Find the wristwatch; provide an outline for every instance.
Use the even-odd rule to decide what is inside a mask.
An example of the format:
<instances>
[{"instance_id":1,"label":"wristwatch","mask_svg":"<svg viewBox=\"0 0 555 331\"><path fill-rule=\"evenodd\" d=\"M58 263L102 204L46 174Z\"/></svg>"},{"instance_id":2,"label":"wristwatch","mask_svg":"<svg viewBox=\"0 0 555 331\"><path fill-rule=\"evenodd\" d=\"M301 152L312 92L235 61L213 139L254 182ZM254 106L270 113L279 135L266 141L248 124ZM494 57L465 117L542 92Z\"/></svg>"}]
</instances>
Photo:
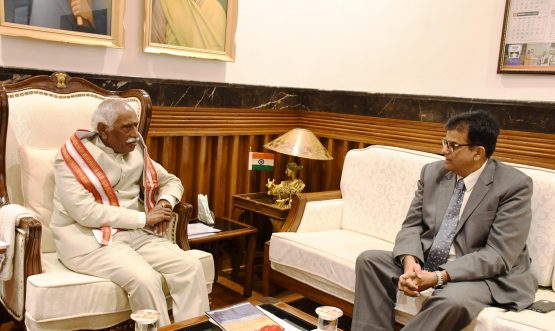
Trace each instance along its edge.
<instances>
[{"instance_id":1,"label":"wristwatch","mask_svg":"<svg viewBox=\"0 0 555 331\"><path fill-rule=\"evenodd\" d=\"M437 279L437 283L435 287L435 288L439 288L443 287L443 279L442 272L440 271L435 271Z\"/></svg>"}]
</instances>

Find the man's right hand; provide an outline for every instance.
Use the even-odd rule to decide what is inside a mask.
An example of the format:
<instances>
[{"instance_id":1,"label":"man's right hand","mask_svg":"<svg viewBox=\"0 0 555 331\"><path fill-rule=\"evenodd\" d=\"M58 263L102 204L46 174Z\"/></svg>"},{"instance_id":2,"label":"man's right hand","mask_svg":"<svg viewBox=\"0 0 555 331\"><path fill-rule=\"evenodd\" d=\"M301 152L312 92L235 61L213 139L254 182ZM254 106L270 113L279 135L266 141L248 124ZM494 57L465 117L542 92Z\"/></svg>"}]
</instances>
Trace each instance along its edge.
<instances>
[{"instance_id":1,"label":"man's right hand","mask_svg":"<svg viewBox=\"0 0 555 331\"><path fill-rule=\"evenodd\" d=\"M146 224L149 225L155 225L161 222L166 221L168 222L171 221L172 215L172 211L171 207L163 207L163 204L158 204L147 213L146 214Z\"/></svg>"},{"instance_id":2,"label":"man's right hand","mask_svg":"<svg viewBox=\"0 0 555 331\"><path fill-rule=\"evenodd\" d=\"M419 281L422 276L422 270L420 265L414 256L408 255L403 258L404 273L400 276L398 284L398 289L406 294L406 295L414 297L419 295L419 286L418 288Z\"/></svg>"}]
</instances>

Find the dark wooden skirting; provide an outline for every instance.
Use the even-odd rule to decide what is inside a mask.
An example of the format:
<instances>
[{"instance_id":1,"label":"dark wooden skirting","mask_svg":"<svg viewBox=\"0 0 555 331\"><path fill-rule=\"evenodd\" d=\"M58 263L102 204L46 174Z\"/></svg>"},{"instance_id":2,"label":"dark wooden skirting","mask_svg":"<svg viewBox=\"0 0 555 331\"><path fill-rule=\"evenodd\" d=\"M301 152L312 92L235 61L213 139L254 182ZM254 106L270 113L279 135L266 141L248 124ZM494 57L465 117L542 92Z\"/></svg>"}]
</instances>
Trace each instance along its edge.
<instances>
[{"instance_id":1,"label":"dark wooden skirting","mask_svg":"<svg viewBox=\"0 0 555 331\"><path fill-rule=\"evenodd\" d=\"M444 135L443 124L345 114L297 110L166 107L154 107L148 142L153 158L163 164L169 171L178 175L186 188L184 199L196 206L196 196L200 193L208 195L211 207L216 215L230 217L232 213L232 195L238 193L259 192L265 190L264 186L268 178L284 179L285 164L293 157L276 153L275 165L273 173L248 171L248 151L266 151L263 145L294 127L308 128L315 133L334 158L331 162L300 159L304 168L299 176L307 183L306 192L335 190L339 188L343 160L348 150L376 144L406 148L440 154L440 140ZM499 160L555 169L555 134L502 130L494 156Z\"/></svg>"}]
</instances>

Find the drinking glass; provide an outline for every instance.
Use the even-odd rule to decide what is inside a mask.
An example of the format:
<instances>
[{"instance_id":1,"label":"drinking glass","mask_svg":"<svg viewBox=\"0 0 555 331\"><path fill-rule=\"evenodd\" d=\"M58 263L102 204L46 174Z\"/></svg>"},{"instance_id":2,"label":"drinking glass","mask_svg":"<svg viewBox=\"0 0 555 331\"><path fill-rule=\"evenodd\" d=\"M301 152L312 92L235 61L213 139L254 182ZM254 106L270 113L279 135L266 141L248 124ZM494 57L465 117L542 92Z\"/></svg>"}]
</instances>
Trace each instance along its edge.
<instances>
[{"instance_id":1,"label":"drinking glass","mask_svg":"<svg viewBox=\"0 0 555 331\"><path fill-rule=\"evenodd\" d=\"M318 331L336 331L338 324L338 318L343 315L343 311L338 308L330 306L322 306L315 309L318 316Z\"/></svg>"},{"instance_id":2,"label":"drinking glass","mask_svg":"<svg viewBox=\"0 0 555 331\"><path fill-rule=\"evenodd\" d=\"M131 318L135 321L135 331L153 331L157 330L158 326L158 322L160 315L158 311L150 309L143 309L131 314Z\"/></svg>"}]
</instances>

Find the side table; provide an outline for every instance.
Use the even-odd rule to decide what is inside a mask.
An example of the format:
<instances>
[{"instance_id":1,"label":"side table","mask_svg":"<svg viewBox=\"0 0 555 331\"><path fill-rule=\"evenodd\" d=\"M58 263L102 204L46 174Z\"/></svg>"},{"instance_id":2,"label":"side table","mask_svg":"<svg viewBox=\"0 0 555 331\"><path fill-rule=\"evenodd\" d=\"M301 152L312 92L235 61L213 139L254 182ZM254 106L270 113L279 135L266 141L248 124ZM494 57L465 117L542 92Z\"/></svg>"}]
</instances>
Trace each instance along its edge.
<instances>
[{"instance_id":1,"label":"side table","mask_svg":"<svg viewBox=\"0 0 555 331\"><path fill-rule=\"evenodd\" d=\"M236 240L244 236L247 241L246 249L245 276L244 291L243 295L247 297L251 296L252 292L253 272L256 244L256 240L257 228L228 218L220 217L216 217L214 227L222 231L210 235L189 239L189 245L193 247L208 243L214 243L215 247L213 253L215 264L216 280L222 264L219 243L225 240ZM237 261L238 258L244 256L241 251L241 254L231 254L233 262L233 272L236 273L240 262ZM198 222L198 220L192 219L190 223ZM244 245L235 245L238 247L244 247Z\"/></svg>"},{"instance_id":2,"label":"side table","mask_svg":"<svg viewBox=\"0 0 555 331\"><path fill-rule=\"evenodd\" d=\"M255 213L267 216L270 220L272 224L273 232L279 232L286 219L289 212L289 208L278 207L274 202L272 197L265 192L258 192L256 193L237 194L233 195L233 202L234 208L233 215L233 219L239 220L242 215L247 212L251 213Z\"/></svg>"}]
</instances>

